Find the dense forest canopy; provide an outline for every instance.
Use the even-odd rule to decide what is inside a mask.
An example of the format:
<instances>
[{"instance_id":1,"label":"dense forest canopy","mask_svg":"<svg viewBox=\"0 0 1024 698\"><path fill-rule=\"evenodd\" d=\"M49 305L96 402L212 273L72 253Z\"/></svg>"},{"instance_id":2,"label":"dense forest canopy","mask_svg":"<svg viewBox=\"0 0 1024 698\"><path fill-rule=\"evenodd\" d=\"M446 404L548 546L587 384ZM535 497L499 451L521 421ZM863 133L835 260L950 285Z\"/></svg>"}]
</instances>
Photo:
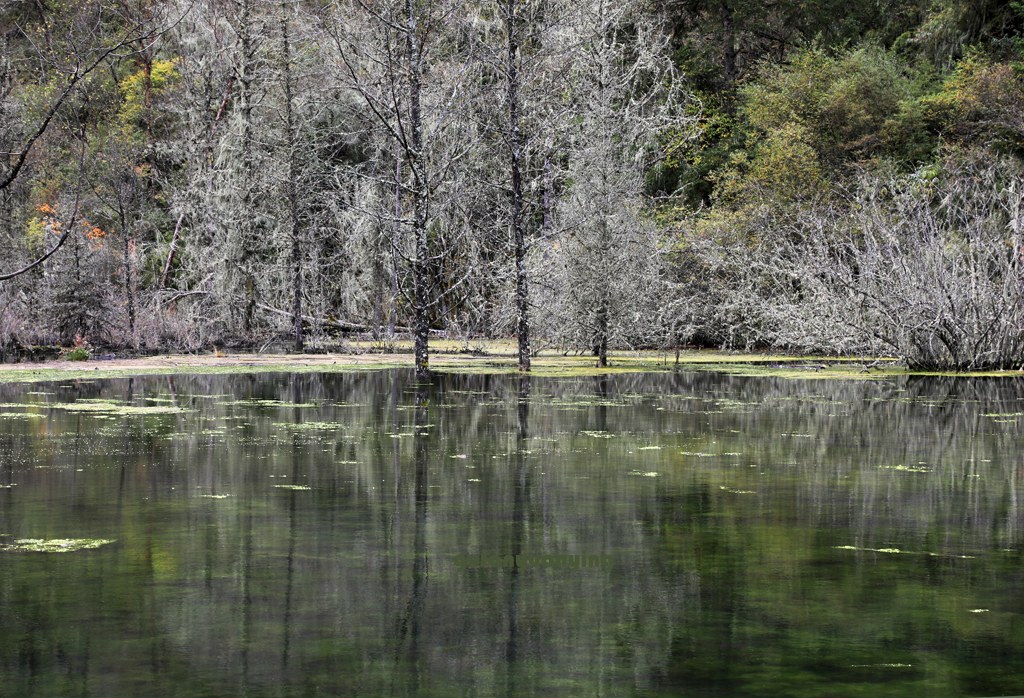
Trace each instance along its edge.
<instances>
[{"instance_id":1,"label":"dense forest canopy","mask_svg":"<svg viewBox=\"0 0 1024 698\"><path fill-rule=\"evenodd\" d=\"M4 0L0 16L2 38L0 212L5 279L0 285L0 343L5 347L60 343L127 349L198 349L216 344L326 346L355 331L385 341L412 335L422 373L431 332L458 337L518 337L524 370L532 353L548 347L594 352L603 364L610 347L668 347L684 344L897 355L914 365L950 368L1017 367L1024 356L1024 251L1021 179L1024 144L1024 3L989 0L473 0Z\"/></svg>"}]
</instances>

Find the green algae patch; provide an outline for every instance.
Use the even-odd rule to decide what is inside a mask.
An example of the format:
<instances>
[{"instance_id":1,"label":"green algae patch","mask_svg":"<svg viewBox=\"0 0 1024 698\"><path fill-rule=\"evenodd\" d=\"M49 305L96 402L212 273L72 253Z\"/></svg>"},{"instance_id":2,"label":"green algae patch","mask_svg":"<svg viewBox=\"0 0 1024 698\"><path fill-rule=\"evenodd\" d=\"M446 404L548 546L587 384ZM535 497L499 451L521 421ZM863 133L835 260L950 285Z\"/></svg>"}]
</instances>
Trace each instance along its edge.
<instances>
[{"instance_id":1,"label":"green algae patch","mask_svg":"<svg viewBox=\"0 0 1024 698\"><path fill-rule=\"evenodd\" d=\"M931 469L922 465L912 466L901 464L896 465L887 465L879 466L880 469L890 470L902 472L919 473L930 473Z\"/></svg>"},{"instance_id":2,"label":"green algae patch","mask_svg":"<svg viewBox=\"0 0 1024 698\"><path fill-rule=\"evenodd\" d=\"M914 375L893 358L839 357L814 357L698 350L681 352L678 360L664 353L649 351L645 352L613 353L607 367L598 367L591 356L540 356L533 360L531 375L549 378L568 378L629 373L664 373L682 370L718 372L745 377L767 377L791 379L842 379L873 380L908 375ZM513 374L519 372L514 357L488 356L480 358L469 358L461 356L438 356L431 367L443 373L498 374ZM754 405L726 405L731 409L740 409Z\"/></svg>"},{"instance_id":3,"label":"green algae patch","mask_svg":"<svg viewBox=\"0 0 1024 698\"><path fill-rule=\"evenodd\" d=\"M975 559L975 556L916 551L909 551L896 548L880 548L876 549L847 545L842 546L834 546L834 549L839 550L880 553L885 554L918 555L932 557L960 559Z\"/></svg>"},{"instance_id":4,"label":"green algae patch","mask_svg":"<svg viewBox=\"0 0 1024 698\"><path fill-rule=\"evenodd\" d=\"M276 422L273 424L287 429L301 431L317 431L328 430L332 431L342 428L341 423L313 421L311 422L293 423L283 422Z\"/></svg>"},{"instance_id":5,"label":"green algae patch","mask_svg":"<svg viewBox=\"0 0 1024 698\"><path fill-rule=\"evenodd\" d=\"M796 380L873 380L898 377L908 375L907 371L898 367L880 368L868 368L860 364L844 363L840 365L812 363L807 363L806 358L778 365L768 365L761 363L723 362L688 366L691 368L744 377L753 377L778 378Z\"/></svg>"},{"instance_id":6,"label":"green algae patch","mask_svg":"<svg viewBox=\"0 0 1024 698\"><path fill-rule=\"evenodd\" d=\"M245 399L222 402L218 404L229 406L264 407L272 408L286 407L291 408L317 408L319 405L312 403L295 403L272 399L254 399Z\"/></svg>"},{"instance_id":7,"label":"green algae patch","mask_svg":"<svg viewBox=\"0 0 1024 698\"><path fill-rule=\"evenodd\" d=\"M582 399L578 400L551 400L548 404L556 408L593 407L624 407L629 406L629 403L614 400L596 399Z\"/></svg>"},{"instance_id":8,"label":"green algae patch","mask_svg":"<svg viewBox=\"0 0 1024 698\"><path fill-rule=\"evenodd\" d=\"M748 377L769 377L787 379L874 380L907 376L1004 377L1024 377L1024 370L971 372L912 371L895 358L794 356L713 350L687 350L679 353L659 351L624 351L611 353L608 366L600 367L593 356L564 354L562 350L543 350L533 359L531 376L548 378L573 378L630 373L667 373L677 371L708 371ZM353 353L333 355L234 355L214 359L207 355L178 355L114 361L110 365L86 367L58 362L23 368L0 369L0 382L84 381L150 375L214 375L276 373L340 373L412 368L412 354ZM431 341L431 369L439 373L515 375L519 372L514 345L507 342L486 342L479 351L466 352L462 342ZM399 343L391 347L392 351L400 350L404 345Z\"/></svg>"},{"instance_id":9,"label":"green algae patch","mask_svg":"<svg viewBox=\"0 0 1024 698\"><path fill-rule=\"evenodd\" d=\"M98 413L106 415L120 415L124 416L135 415L156 415L183 414L191 411L182 408L162 405L148 405L144 406L119 404L114 402L90 401L83 401L69 403L58 403L46 405L52 409L59 409L71 412Z\"/></svg>"},{"instance_id":10,"label":"green algae patch","mask_svg":"<svg viewBox=\"0 0 1024 698\"><path fill-rule=\"evenodd\" d=\"M0 551L5 552L63 553L67 553L98 548L116 542L111 539L17 539L11 544L0 544Z\"/></svg>"},{"instance_id":11,"label":"green algae patch","mask_svg":"<svg viewBox=\"0 0 1024 698\"><path fill-rule=\"evenodd\" d=\"M758 377L800 380L881 380L905 377L986 378L1024 378L1024 371L1018 370L960 371L927 371L908 368L896 359L890 358L867 360L862 358L764 357L763 359L750 361L727 359L706 362L698 360L683 362L688 370L710 371L745 377Z\"/></svg>"},{"instance_id":12,"label":"green algae patch","mask_svg":"<svg viewBox=\"0 0 1024 698\"><path fill-rule=\"evenodd\" d=\"M606 367L598 367L591 364L534 362L529 376L544 378L573 378L635 373L664 373L670 371L670 367L656 362L621 364L617 363ZM441 360L432 363L431 369L438 373L465 375L515 375L520 373L517 366L512 360L483 362L482 360L462 361L447 363Z\"/></svg>"}]
</instances>

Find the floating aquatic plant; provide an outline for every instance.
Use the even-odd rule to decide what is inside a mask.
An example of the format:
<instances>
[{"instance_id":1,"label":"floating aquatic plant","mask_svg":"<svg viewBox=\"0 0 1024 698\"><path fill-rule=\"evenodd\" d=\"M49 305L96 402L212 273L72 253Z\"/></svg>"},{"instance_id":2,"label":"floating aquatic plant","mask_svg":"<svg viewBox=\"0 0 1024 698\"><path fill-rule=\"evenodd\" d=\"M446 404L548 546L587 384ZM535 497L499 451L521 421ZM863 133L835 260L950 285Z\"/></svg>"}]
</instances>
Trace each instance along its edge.
<instances>
[{"instance_id":1,"label":"floating aquatic plant","mask_svg":"<svg viewBox=\"0 0 1024 698\"><path fill-rule=\"evenodd\" d=\"M932 472L930 468L918 466L910 466L902 464L886 466L878 466L882 469L892 470L904 472L919 473L927 473Z\"/></svg>"},{"instance_id":2,"label":"floating aquatic plant","mask_svg":"<svg viewBox=\"0 0 1024 698\"><path fill-rule=\"evenodd\" d=\"M0 544L0 551L8 552L66 553L89 549L95 549L116 541L110 539L16 539L12 544Z\"/></svg>"},{"instance_id":3,"label":"floating aquatic plant","mask_svg":"<svg viewBox=\"0 0 1024 698\"><path fill-rule=\"evenodd\" d=\"M117 404L113 402L80 400L72 403L58 403L46 405L53 409L59 409L71 412L82 412L99 413L103 415L153 415L182 414L190 411L178 407L162 405L153 405L145 406Z\"/></svg>"},{"instance_id":4,"label":"floating aquatic plant","mask_svg":"<svg viewBox=\"0 0 1024 698\"><path fill-rule=\"evenodd\" d=\"M315 422L292 423L280 422L276 423L276 424L292 430L336 430L340 428L340 424L332 422L323 422L317 421Z\"/></svg>"},{"instance_id":5,"label":"floating aquatic plant","mask_svg":"<svg viewBox=\"0 0 1024 698\"><path fill-rule=\"evenodd\" d=\"M260 407L279 407L302 408L314 408L319 406L312 403L295 403L272 399L258 399L252 398L221 402L220 405L237 406Z\"/></svg>"},{"instance_id":6,"label":"floating aquatic plant","mask_svg":"<svg viewBox=\"0 0 1024 698\"><path fill-rule=\"evenodd\" d=\"M289 484L280 484L278 485L274 485L275 488L281 489L285 489L295 491L309 491L313 489L308 486L303 485Z\"/></svg>"},{"instance_id":7,"label":"floating aquatic plant","mask_svg":"<svg viewBox=\"0 0 1024 698\"><path fill-rule=\"evenodd\" d=\"M975 559L974 556L937 553L932 552L908 551L897 548L883 548L875 549L863 547L845 545L843 546L834 546L834 549L841 550L849 550L863 552L870 552L890 554L924 555L932 557L943 557L961 559Z\"/></svg>"}]
</instances>

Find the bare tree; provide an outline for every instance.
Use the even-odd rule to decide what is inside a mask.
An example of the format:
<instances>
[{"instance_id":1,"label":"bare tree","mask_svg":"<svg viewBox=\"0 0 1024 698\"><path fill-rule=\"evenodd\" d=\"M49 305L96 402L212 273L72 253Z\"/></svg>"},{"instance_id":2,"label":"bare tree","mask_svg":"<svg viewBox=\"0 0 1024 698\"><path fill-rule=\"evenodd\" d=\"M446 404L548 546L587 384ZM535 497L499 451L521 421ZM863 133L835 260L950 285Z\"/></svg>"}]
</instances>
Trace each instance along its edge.
<instances>
[{"instance_id":1,"label":"bare tree","mask_svg":"<svg viewBox=\"0 0 1024 698\"><path fill-rule=\"evenodd\" d=\"M598 0L578 6L570 40L577 42L568 91L574 115L571 145L567 154L569 190L559 203L558 215L563 232L553 240L538 261L549 266L548 275L555 287L545 302L560 310L559 323L573 342L585 342L592 350L600 367L607 365L608 349L613 338L628 339L629 327L636 328L657 314L657 288L661 273L657 234L643 211L643 175L661 155L655 138L662 128L686 124L677 112L682 97L667 54L667 39L660 29L633 5Z\"/></svg>"},{"instance_id":2,"label":"bare tree","mask_svg":"<svg viewBox=\"0 0 1024 698\"><path fill-rule=\"evenodd\" d=\"M715 280L698 291L715 305L708 310L709 320L725 330L727 343L774 345L801 351L847 354L856 352L895 355L916 368L955 370L1019 368L1024 360L1024 192L1020 191L1020 165L984 152L945 161L943 174L930 181L894 173L862 173L845 192L810 209L784 213L781 208L746 220L738 240L756 240L753 244L722 237L718 243L693 244L693 249L704 265L702 276Z\"/></svg>"},{"instance_id":3,"label":"bare tree","mask_svg":"<svg viewBox=\"0 0 1024 698\"><path fill-rule=\"evenodd\" d=\"M286 187L290 229L290 268L292 283L292 320L295 351L301 352L304 347L302 308L303 278L302 260L302 243L299 204L299 182L300 174L298 156L297 129L294 100L294 91L293 60L289 26L290 20L291 3L286 0L282 0L280 10L281 54L280 62L282 83L284 94L285 132L284 143L287 161L287 174Z\"/></svg>"},{"instance_id":4,"label":"bare tree","mask_svg":"<svg viewBox=\"0 0 1024 698\"><path fill-rule=\"evenodd\" d=\"M398 188L395 221L410 231L412 240L409 262L412 290L411 297L416 373L422 379L429 375L428 341L432 315L444 301L443 279L436 273L436 264L444 255L438 249L444 223L438 209L443 207L440 191L450 184L461 155L452 135L453 117L461 107L460 88L464 73L457 46L451 41L453 28L462 20L456 1L426 2L419 0L394 0L376 3L355 0L337 5L325 25L336 46L346 87L359 95L375 128L392 147L377 151L397 153L398 163L387 157L378 162L377 175L394 172Z\"/></svg>"},{"instance_id":5,"label":"bare tree","mask_svg":"<svg viewBox=\"0 0 1024 698\"><path fill-rule=\"evenodd\" d=\"M517 315L516 331L519 371L530 371L529 289L525 263L526 259L525 200L523 181L523 166L525 142L522 130L520 93L521 89L520 60L524 3L519 0L505 0L499 4L506 35L507 53L504 69L504 76L507 88L507 126L506 139L511 187L511 225L514 255L516 291L515 296Z\"/></svg>"}]
</instances>

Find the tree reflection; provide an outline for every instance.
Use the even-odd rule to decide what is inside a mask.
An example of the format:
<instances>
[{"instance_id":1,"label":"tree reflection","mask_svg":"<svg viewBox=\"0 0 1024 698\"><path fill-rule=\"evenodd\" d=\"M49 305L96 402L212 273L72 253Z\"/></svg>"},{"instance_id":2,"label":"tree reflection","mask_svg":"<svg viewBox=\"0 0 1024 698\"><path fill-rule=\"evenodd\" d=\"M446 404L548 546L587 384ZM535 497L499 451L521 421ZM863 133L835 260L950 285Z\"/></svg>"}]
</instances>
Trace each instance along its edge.
<instances>
[{"instance_id":1,"label":"tree reflection","mask_svg":"<svg viewBox=\"0 0 1024 698\"><path fill-rule=\"evenodd\" d=\"M428 459L430 445L429 402L429 386L424 383L416 383L413 426L414 508L414 528L411 573L411 587L405 611L399 621L398 640L399 649L404 646L409 680L409 691L414 694L419 691L423 664L421 638L425 596L427 592L429 565L427 545L428 485Z\"/></svg>"},{"instance_id":2,"label":"tree reflection","mask_svg":"<svg viewBox=\"0 0 1024 698\"><path fill-rule=\"evenodd\" d=\"M530 376L524 375L519 377L519 388L516 402L517 410L516 434L514 445L511 451L511 463L514 474L512 518L511 523L511 548L507 603L508 623L508 637L505 654L507 678L506 692L510 696L518 695L517 678L520 663L519 650L519 613L520 576L519 557L523 551L526 506L530 499L529 484L529 472L525 459L529 429Z\"/></svg>"},{"instance_id":3,"label":"tree reflection","mask_svg":"<svg viewBox=\"0 0 1024 698\"><path fill-rule=\"evenodd\" d=\"M552 380L523 377L438 376L433 385L415 385L404 372L326 376L184 377L175 381L138 379L132 387L134 401L173 399L192 413L111 420L51 408L44 422L4 421L0 475L16 487L0 490L0 538L86 535L118 538L115 546L56 558L6 555L0 563L0 695L60 695L90 691L128 694L142 684L174 695L274 694L583 695L770 694L781 685L824 696L838 677L851 687L873 686L889 695L1012 693L1024 670L1020 588L1019 388L1008 382L812 382L687 373ZM126 396L123 382L54 387L54 399ZM908 664L914 669L866 678L861 665ZM283 483L308 485L306 492L273 487ZM0 399L22 399L0 385Z\"/></svg>"}]
</instances>

